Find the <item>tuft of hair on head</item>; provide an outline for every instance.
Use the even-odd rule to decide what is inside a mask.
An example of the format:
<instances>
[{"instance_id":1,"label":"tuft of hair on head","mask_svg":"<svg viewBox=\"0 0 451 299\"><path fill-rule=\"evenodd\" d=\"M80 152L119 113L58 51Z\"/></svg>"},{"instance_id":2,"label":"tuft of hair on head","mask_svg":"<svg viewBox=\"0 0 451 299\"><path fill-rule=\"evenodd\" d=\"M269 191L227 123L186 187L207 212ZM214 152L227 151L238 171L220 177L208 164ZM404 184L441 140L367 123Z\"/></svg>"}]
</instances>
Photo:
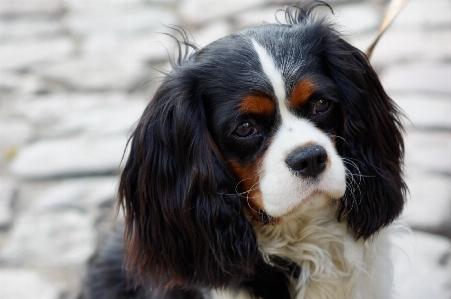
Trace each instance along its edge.
<instances>
[{"instance_id":1,"label":"tuft of hair on head","mask_svg":"<svg viewBox=\"0 0 451 299\"><path fill-rule=\"evenodd\" d=\"M292 5L288 6L283 10L279 10L275 13L281 12L284 14L284 18L286 23L292 25L306 24L310 20L312 19L313 13L316 8L321 7L328 8L332 14L334 13L332 8L327 2L316 0L318 1L305 1L300 5ZM282 23L276 18L278 23Z\"/></svg>"},{"instance_id":2,"label":"tuft of hair on head","mask_svg":"<svg viewBox=\"0 0 451 299\"><path fill-rule=\"evenodd\" d=\"M177 38L175 35L167 33L161 33L168 36L172 38L176 42L177 50L177 56L173 57L174 56L169 56L170 63L173 68L182 65L189 60L193 53L198 52L199 48L195 43L190 40L194 40L191 35L190 31L183 27L176 25L171 26L166 26L173 30L178 34L180 38Z\"/></svg>"}]
</instances>

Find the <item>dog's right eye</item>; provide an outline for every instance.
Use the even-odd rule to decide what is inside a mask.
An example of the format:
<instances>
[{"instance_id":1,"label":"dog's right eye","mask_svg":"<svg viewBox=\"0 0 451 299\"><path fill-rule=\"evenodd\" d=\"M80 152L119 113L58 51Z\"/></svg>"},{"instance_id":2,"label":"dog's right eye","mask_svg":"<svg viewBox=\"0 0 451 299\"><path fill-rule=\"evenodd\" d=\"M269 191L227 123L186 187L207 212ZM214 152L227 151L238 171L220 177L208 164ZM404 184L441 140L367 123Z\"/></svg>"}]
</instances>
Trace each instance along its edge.
<instances>
[{"instance_id":1,"label":"dog's right eye","mask_svg":"<svg viewBox=\"0 0 451 299\"><path fill-rule=\"evenodd\" d=\"M323 99L319 99L321 100L316 101L313 106L313 110L312 113L313 115L320 114L327 111L329 109L331 105L331 101Z\"/></svg>"},{"instance_id":2,"label":"dog's right eye","mask_svg":"<svg viewBox=\"0 0 451 299\"><path fill-rule=\"evenodd\" d=\"M241 124L234 130L232 134L237 137L239 137L244 138L242 137L247 137L258 134L258 130L253 126L249 123L247 122L242 124Z\"/></svg>"}]
</instances>

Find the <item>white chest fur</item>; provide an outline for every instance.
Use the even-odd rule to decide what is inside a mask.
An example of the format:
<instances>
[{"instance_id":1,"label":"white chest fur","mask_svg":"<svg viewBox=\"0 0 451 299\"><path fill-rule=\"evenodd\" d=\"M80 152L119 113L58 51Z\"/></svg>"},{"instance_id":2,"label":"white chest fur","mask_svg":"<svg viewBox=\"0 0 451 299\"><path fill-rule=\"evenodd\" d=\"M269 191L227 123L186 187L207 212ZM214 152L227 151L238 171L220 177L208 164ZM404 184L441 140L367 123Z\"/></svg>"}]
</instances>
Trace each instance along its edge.
<instances>
[{"instance_id":1,"label":"white chest fur","mask_svg":"<svg viewBox=\"0 0 451 299\"><path fill-rule=\"evenodd\" d=\"M292 278L293 292L293 298L300 299L390 299L393 275L392 264L390 260L390 248L389 229L384 229L370 240L355 240L348 232L345 223L337 223L333 207L318 211L312 211L306 216L289 219L278 225L272 226L255 223L255 228L259 241L261 251L265 259L270 263L270 256L274 255L288 259L300 265L301 273L299 278Z\"/></svg>"}]
</instances>

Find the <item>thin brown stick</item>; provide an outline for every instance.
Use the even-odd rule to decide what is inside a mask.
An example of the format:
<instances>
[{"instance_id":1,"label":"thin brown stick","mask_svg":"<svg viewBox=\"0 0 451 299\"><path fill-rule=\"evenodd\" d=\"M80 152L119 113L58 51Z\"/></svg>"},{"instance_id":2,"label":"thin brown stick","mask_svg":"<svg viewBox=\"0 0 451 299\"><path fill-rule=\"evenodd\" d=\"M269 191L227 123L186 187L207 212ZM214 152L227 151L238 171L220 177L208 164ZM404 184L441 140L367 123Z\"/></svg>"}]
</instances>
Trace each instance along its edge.
<instances>
[{"instance_id":1,"label":"thin brown stick","mask_svg":"<svg viewBox=\"0 0 451 299\"><path fill-rule=\"evenodd\" d=\"M397 16L402 10L406 4L407 4L408 0L392 0L389 5L387 9L387 11L379 29L378 33L376 38L367 50L365 55L369 58L370 58L375 47L381 37L392 23Z\"/></svg>"}]
</instances>

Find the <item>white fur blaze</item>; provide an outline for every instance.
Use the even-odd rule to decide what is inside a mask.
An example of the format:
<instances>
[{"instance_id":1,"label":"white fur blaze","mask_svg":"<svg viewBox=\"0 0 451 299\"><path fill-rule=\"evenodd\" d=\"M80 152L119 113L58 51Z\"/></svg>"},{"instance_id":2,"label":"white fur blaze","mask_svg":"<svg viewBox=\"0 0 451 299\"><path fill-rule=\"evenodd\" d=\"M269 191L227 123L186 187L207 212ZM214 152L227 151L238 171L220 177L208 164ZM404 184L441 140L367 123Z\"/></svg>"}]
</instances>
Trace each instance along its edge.
<instances>
[{"instance_id":1,"label":"white fur blaze","mask_svg":"<svg viewBox=\"0 0 451 299\"><path fill-rule=\"evenodd\" d=\"M280 113L283 118L289 117L290 114L287 107L285 102L286 98L285 83L282 76L281 72L277 68L273 60L270 55L263 47L253 40L253 45L255 50L258 55L260 63L262 67L263 71L268 78L273 88L275 95L277 99Z\"/></svg>"},{"instance_id":2,"label":"white fur blaze","mask_svg":"<svg viewBox=\"0 0 451 299\"><path fill-rule=\"evenodd\" d=\"M344 195L346 186L345 168L332 143L330 137L316 127L309 121L298 117L289 110L288 106L284 79L274 60L270 55L267 50L256 42L252 41L263 71L271 83L277 100L278 108L282 122L266 152L259 172L263 206L268 216L279 217L290 215L296 215L312 209L324 208L331 199L338 199ZM326 150L328 157L328 166L315 183L311 180L298 177L287 167L286 160L289 154L296 149L312 144L319 145Z\"/></svg>"}]
</instances>

